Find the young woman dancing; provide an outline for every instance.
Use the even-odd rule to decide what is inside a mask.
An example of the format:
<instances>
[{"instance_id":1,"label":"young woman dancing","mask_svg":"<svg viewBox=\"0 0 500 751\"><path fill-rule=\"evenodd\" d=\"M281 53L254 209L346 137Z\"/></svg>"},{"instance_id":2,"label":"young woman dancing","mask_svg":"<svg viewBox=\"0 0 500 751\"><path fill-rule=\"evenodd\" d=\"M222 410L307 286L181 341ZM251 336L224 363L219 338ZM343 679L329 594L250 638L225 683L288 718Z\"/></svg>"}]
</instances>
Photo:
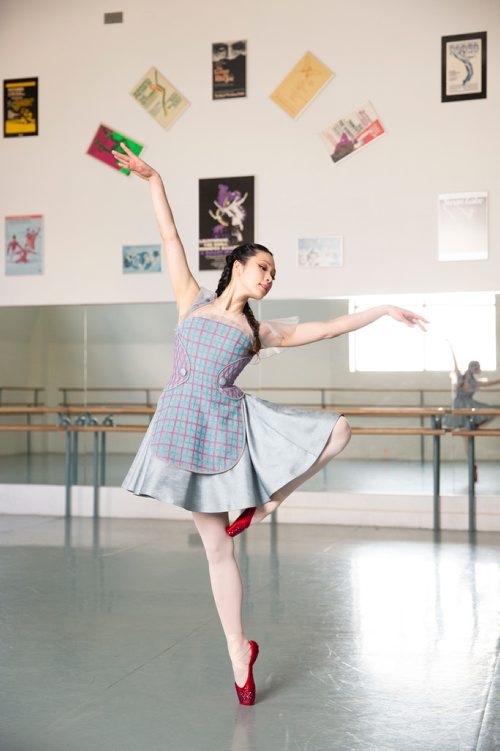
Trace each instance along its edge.
<instances>
[{"instance_id":1,"label":"young woman dancing","mask_svg":"<svg viewBox=\"0 0 500 751\"><path fill-rule=\"evenodd\" d=\"M271 514L298 487L344 449L350 438L350 427L343 416L276 405L245 394L233 382L261 347L294 347L334 337L361 328L386 315L411 326L422 326L424 319L410 311L387 305L332 320L294 325L275 322L257 322L247 301L263 299L271 289L276 276L273 254L261 244L243 244L229 253L215 293L200 288L190 269L159 174L122 144L125 153L113 152L118 164L150 183L154 208L163 242L168 269L179 311L179 322L175 336L173 372L159 400L156 412L123 485L134 494L172 503L191 511L207 555L212 592L226 639L239 702L248 705L255 703L255 687L252 668L260 649L255 641L247 640L242 623L243 589L232 538ZM229 525L228 511L245 509L233 524Z\"/></svg>"}]
</instances>

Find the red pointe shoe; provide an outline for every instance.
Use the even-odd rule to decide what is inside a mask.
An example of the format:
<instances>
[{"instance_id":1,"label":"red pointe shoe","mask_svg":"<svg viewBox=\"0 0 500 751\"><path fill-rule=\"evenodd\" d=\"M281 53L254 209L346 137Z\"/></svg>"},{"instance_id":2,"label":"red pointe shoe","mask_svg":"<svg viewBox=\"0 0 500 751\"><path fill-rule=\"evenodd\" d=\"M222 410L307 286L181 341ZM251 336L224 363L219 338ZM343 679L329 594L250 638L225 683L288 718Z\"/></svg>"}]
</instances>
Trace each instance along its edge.
<instances>
[{"instance_id":1,"label":"red pointe shoe","mask_svg":"<svg viewBox=\"0 0 500 751\"><path fill-rule=\"evenodd\" d=\"M230 537L234 537L240 534L244 531L249 527L254 514L256 510L256 507L252 507L244 510L240 515L232 524L227 527L225 531Z\"/></svg>"},{"instance_id":2,"label":"red pointe shoe","mask_svg":"<svg viewBox=\"0 0 500 751\"><path fill-rule=\"evenodd\" d=\"M253 676L253 665L255 662L259 653L259 647L256 642L249 640L250 650L250 660L248 668L248 673L246 682L243 687L239 687L235 682L235 687L238 698L241 705L254 705L256 696L255 682Z\"/></svg>"}]
</instances>

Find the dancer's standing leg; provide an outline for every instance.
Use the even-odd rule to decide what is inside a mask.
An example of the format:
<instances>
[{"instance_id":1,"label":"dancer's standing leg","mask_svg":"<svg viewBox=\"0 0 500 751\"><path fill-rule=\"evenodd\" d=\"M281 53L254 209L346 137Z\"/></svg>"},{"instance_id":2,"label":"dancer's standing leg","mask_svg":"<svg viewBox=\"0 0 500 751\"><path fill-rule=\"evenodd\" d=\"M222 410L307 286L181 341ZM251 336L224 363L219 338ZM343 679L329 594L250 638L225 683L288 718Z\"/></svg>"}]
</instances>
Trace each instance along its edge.
<instances>
[{"instance_id":1,"label":"dancer's standing leg","mask_svg":"<svg viewBox=\"0 0 500 751\"><path fill-rule=\"evenodd\" d=\"M216 606L225 636L236 683L240 686L246 682L250 657L250 646L245 636L242 623L243 584L234 552L234 542L226 533L228 513L209 513L193 512L194 521L203 543L209 566L209 572L212 590Z\"/></svg>"}]
</instances>

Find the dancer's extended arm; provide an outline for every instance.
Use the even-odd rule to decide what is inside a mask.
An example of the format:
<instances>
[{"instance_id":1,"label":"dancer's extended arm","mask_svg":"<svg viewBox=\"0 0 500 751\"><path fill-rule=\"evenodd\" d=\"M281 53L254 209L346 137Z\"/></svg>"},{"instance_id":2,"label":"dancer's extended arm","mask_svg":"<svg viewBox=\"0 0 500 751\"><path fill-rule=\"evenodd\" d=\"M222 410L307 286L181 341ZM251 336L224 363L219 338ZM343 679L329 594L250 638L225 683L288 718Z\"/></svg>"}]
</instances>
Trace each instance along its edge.
<instances>
[{"instance_id":1,"label":"dancer's extended arm","mask_svg":"<svg viewBox=\"0 0 500 751\"><path fill-rule=\"evenodd\" d=\"M138 157L123 143L120 143L126 154L116 151L112 152L119 165L128 169L135 175L149 182L151 190L153 205L163 244L169 274L180 315L184 312L192 303L199 290L199 286L192 274L187 261L184 248L179 236L161 177L153 168Z\"/></svg>"},{"instance_id":2,"label":"dancer's extended arm","mask_svg":"<svg viewBox=\"0 0 500 751\"><path fill-rule=\"evenodd\" d=\"M476 383L479 388L482 388L500 384L500 379L494 379L494 380L484 378L486 379L476 379Z\"/></svg>"},{"instance_id":3,"label":"dancer's extended arm","mask_svg":"<svg viewBox=\"0 0 500 751\"><path fill-rule=\"evenodd\" d=\"M343 334L351 332L366 326L386 315L411 327L416 325L425 332L424 323L429 323L423 317L408 310L390 305L382 305L357 313L341 316L335 319L322 322L311 322L299 324L291 334L284 336L278 346L285 347L298 346L326 339L334 338Z\"/></svg>"}]
</instances>

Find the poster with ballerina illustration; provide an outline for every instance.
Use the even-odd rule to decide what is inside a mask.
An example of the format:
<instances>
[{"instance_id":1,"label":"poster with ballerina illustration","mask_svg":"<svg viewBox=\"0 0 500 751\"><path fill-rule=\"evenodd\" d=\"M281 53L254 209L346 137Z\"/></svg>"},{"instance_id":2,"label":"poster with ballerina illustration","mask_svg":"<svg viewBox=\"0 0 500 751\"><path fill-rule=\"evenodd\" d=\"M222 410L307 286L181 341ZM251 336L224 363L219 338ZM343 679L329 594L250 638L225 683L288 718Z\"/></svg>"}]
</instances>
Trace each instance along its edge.
<instances>
[{"instance_id":1,"label":"poster with ballerina illustration","mask_svg":"<svg viewBox=\"0 0 500 751\"><path fill-rule=\"evenodd\" d=\"M441 42L441 102L447 102L484 98L487 94L486 80L487 70L487 32L483 32L462 34L442 37Z\"/></svg>"},{"instance_id":2,"label":"poster with ballerina illustration","mask_svg":"<svg viewBox=\"0 0 500 751\"><path fill-rule=\"evenodd\" d=\"M338 120L330 126L321 132L321 137L327 148L333 162L337 163L352 154L361 150L370 143L382 136L385 132L376 112L371 103L367 103L343 118Z\"/></svg>"},{"instance_id":3,"label":"poster with ballerina illustration","mask_svg":"<svg viewBox=\"0 0 500 751\"><path fill-rule=\"evenodd\" d=\"M43 215L6 216L5 223L5 240L6 244L5 259L5 275L37 275L43 273Z\"/></svg>"},{"instance_id":4,"label":"poster with ballerina illustration","mask_svg":"<svg viewBox=\"0 0 500 751\"><path fill-rule=\"evenodd\" d=\"M223 269L227 255L239 244L254 241L254 176L244 176L242 177L232 177L200 179L199 185L199 270Z\"/></svg>"},{"instance_id":5,"label":"poster with ballerina illustration","mask_svg":"<svg viewBox=\"0 0 500 751\"><path fill-rule=\"evenodd\" d=\"M306 53L272 93L270 98L292 118L296 119L333 77L334 73L311 52Z\"/></svg>"},{"instance_id":6,"label":"poster with ballerina illustration","mask_svg":"<svg viewBox=\"0 0 500 751\"><path fill-rule=\"evenodd\" d=\"M143 147L140 143L105 125L101 124L98 129L86 153L110 166L126 175L130 175L130 170L119 166L111 152L115 150L123 154L124 152L119 143L124 142L129 149L137 156L141 153Z\"/></svg>"},{"instance_id":7,"label":"poster with ballerina illustration","mask_svg":"<svg viewBox=\"0 0 500 751\"><path fill-rule=\"evenodd\" d=\"M168 129L189 105L189 102L176 87L159 72L156 68L152 67L148 71L134 87L130 93L134 98L163 128Z\"/></svg>"}]
</instances>

